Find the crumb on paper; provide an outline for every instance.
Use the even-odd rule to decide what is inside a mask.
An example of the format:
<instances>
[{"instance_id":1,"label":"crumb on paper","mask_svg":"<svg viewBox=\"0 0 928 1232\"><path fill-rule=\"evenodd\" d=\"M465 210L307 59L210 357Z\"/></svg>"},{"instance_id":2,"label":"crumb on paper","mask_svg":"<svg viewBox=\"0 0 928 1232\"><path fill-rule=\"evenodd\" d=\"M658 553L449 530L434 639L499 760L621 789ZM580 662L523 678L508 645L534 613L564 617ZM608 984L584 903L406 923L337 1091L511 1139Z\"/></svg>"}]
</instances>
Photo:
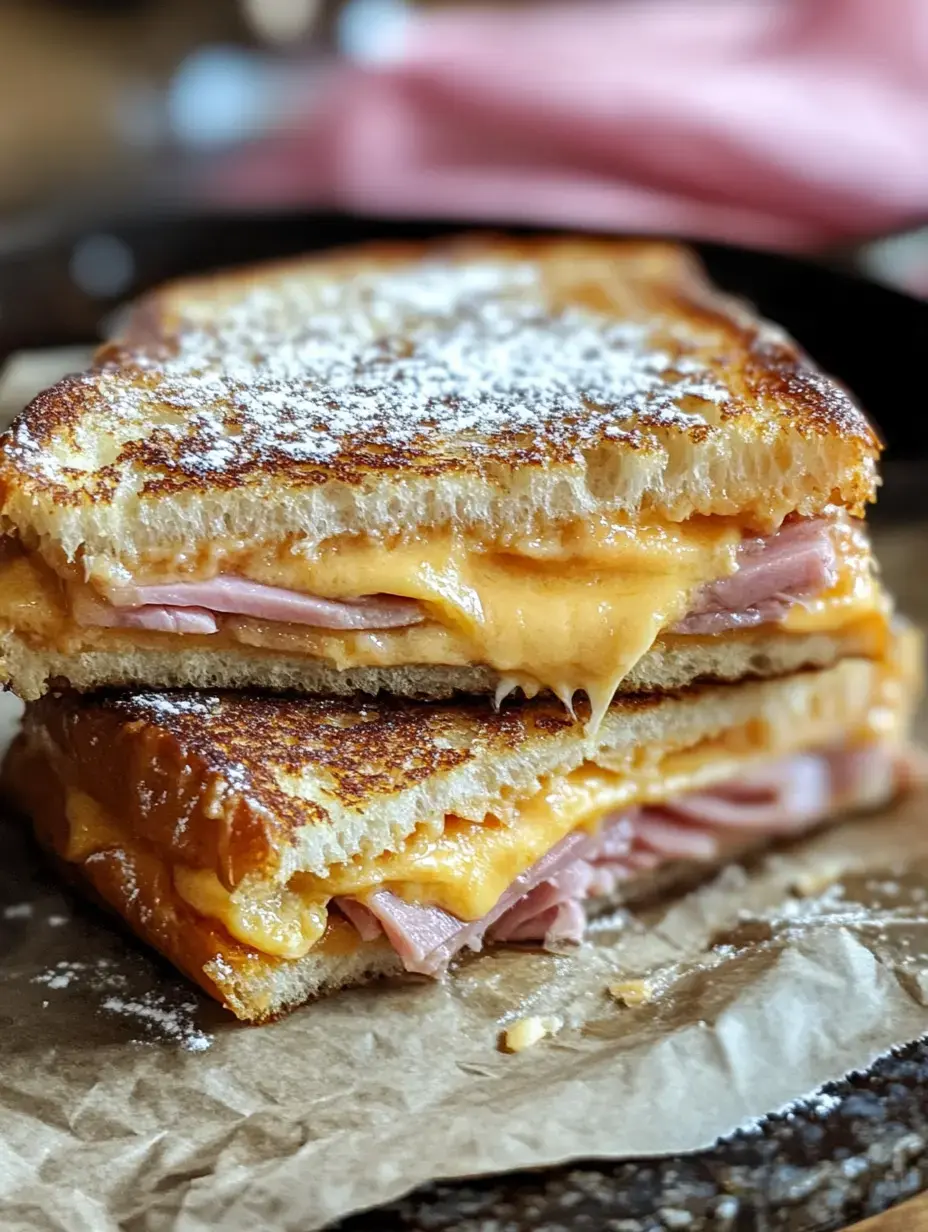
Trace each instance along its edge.
<instances>
[{"instance_id":1,"label":"crumb on paper","mask_svg":"<svg viewBox=\"0 0 928 1232\"><path fill-rule=\"evenodd\" d=\"M504 1051L516 1053L533 1046L547 1036L556 1035L563 1025L563 1020L555 1016L542 1017L532 1016L515 1021L504 1031L503 1044Z\"/></svg>"},{"instance_id":2,"label":"crumb on paper","mask_svg":"<svg viewBox=\"0 0 928 1232\"><path fill-rule=\"evenodd\" d=\"M834 884L836 878L835 874L807 872L799 875L793 880L792 887L793 892L804 898L816 897L822 894Z\"/></svg>"},{"instance_id":3,"label":"crumb on paper","mask_svg":"<svg viewBox=\"0 0 928 1232\"><path fill-rule=\"evenodd\" d=\"M3 908L2 916L4 920L25 919L31 918L33 913L33 904L29 902L21 902L8 905Z\"/></svg>"},{"instance_id":4,"label":"crumb on paper","mask_svg":"<svg viewBox=\"0 0 928 1232\"><path fill-rule=\"evenodd\" d=\"M203 1052L212 1046L213 1038L197 1028L191 1019L197 1007L193 1001L178 1005L171 1005L154 991L135 998L108 996L102 1003L102 1009L109 1013L135 1018L157 1037L165 1041L176 1043L187 1052ZM139 1042L153 1042L150 1034L148 1039Z\"/></svg>"},{"instance_id":5,"label":"crumb on paper","mask_svg":"<svg viewBox=\"0 0 928 1232\"><path fill-rule=\"evenodd\" d=\"M648 1004L654 999L656 989L645 979L632 979L609 985L607 991L613 999L629 1008L633 1008Z\"/></svg>"}]
</instances>

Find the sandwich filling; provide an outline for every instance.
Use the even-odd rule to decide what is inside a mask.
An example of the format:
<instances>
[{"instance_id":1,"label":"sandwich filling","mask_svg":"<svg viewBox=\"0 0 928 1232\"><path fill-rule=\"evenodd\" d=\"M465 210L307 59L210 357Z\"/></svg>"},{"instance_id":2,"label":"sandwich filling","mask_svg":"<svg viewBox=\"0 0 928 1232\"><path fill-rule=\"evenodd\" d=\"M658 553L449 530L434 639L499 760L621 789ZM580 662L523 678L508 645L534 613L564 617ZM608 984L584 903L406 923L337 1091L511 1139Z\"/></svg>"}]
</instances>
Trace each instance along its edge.
<instances>
[{"instance_id":1,"label":"sandwich filling","mask_svg":"<svg viewBox=\"0 0 928 1232\"><path fill-rule=\"evenodd\" d=\"M889 742L855 742L749 764L717 782L674 793L661 801L609 804L636 794L627 779L587 766L522 804L510 825L491 817L475 823L449 816L438 836L421 829L396 853L332 868L325 879L296 874L287 886L226 890L214 872L174 865L172 886L181 901L243 944L275 959L297 959L322 946L339 921L350 923L358 944L385 936L409 971L437 977L462 949L480 950L485 942L534 942L550 948L582 939L588 911L598 898L614 898L625 883L652 878L681 863L714 866L761 841L799 835L839 812L884 804L899 791L909 770L902 753ZM67 803L69 834L65 857L77 863L139 844L89 796L72 788ZM706 771L695 757L688 771L677 770L678 781L695 783Z\"/></svg>"},{"instance_id":2,"label":"sandwich filling","mask_svg":"<svg viewBox=\"0 0 928 1232\"><path fill-rule=\"evenodd\" d=\"M485 941L535 941L549 946L580 938L589 902L621 893L624 883L657 878L682 862L696 866L716 864L761 841L801 833L842 810L885 803L899 789L907 768L898 744L908 706L895 663L872 669L868 683L816 693L792 712L779 734L757 719L683 747L669 741L623 754L615 768L590 761L552 777L499 814L470 819L455 815L421 824L393 850L363 853L318 873L298 871L279 881L247 873L232 887L210 867L194 867L133 832L66 771L66 834L57 844L60 856L91 871L95 861L122 852L128 868L142 863L138 851L163 863L168 884L185 909L223 929L233 940L273 960L295 960L326 946L334 931L354 933L355 944L385 937L408 970L437 976L463 948L479 949Z\"/></svg>"},{"instance_id":3,"label":"sandwich filling","mask_svg":"<svg viewBox=\"0 0 928 1232\"><path fill-rule=\"evenodd\" d=\"M174 885L181 898L204 915L222 921L236 939L280 957L299 958L324 937L331 912L345 916L365 942L385 934L409 971L437 976L462 949L480 950L484 941L540 943L550 947L583 939L588 901L615 895L624 883L682 861L714 865L755 841L799 834L841 810L885 803L899 787L900 758L887 747L875 744L814 751L750 768L721 783L655 804L602 810L605 801L622 791L607 775L588 770L557 785L522 808L514 828L489 819L477 824L449 818L439 839L418 835L394 859L381 859L376 867L336 869L326 883L300 876L257 908L254 900L235 901L212 873L175 868ZM268 927L269 916L282 927Z\"/></svg>"},{"instance_id":4,"label":"sandwich filling","mask_svg":"<svg viewBox=\"0 0 928 1232\"><path fill-rule=\"evenodd\" d=\"M587 693L597 721L626 674L660 637L711 637L773 624L788 632L837 631L856 621L885 621L885 602L873 574L869 545L861 524L836 511L827 516L789 520L768 536L746 535L731 519L703 518L676 524L576 527L556 539L477 548L449 535L385 544L368 541L337 542L303 558L296 543L275 551L220 552L207 561L152 562L139 576L60 577L33 552L10 551L0 569L0 620L34 645L49 642L58 650L82 652L131 641L146 645L163 643L219 649L245 645L270 654L307 655L328 660L338 669L411 665L490 666L501 678L500 694L519 686L530 696L547 687L569 705L577 692Z\"/></svg>"}]
</instances>

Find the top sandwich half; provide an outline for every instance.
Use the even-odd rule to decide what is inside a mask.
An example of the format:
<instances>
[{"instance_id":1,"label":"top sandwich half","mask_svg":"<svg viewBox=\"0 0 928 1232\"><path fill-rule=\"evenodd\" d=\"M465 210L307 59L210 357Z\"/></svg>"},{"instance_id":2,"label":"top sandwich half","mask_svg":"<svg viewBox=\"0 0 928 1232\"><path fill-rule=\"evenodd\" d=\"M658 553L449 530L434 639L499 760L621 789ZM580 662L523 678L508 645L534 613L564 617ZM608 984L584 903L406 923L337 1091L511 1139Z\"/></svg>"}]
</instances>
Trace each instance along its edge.
<instances>
[{"instance_id":1,"label":"top sandwich half","mask_svg":"<svg viewBox=\"0 0 928 1232\"><path fill-rule=\"evenodd\" d=\"M466 237L455 241L368 247L170 285L138 305L90 369L43 392L18 418L0 445L0 654L11 685L28 699L61 679L81 689L103 684L288 687L320 692L389 691L423 696L550 689L567 702L584 690L600 715L617 689L675 688L697 678L734 679L824 665L848 654L880 654L887 617L859 519L875 492L878 443L862 412L781 333L713 289L690 253L674 244L577 238Z\"/></svg>"}]
</instances>

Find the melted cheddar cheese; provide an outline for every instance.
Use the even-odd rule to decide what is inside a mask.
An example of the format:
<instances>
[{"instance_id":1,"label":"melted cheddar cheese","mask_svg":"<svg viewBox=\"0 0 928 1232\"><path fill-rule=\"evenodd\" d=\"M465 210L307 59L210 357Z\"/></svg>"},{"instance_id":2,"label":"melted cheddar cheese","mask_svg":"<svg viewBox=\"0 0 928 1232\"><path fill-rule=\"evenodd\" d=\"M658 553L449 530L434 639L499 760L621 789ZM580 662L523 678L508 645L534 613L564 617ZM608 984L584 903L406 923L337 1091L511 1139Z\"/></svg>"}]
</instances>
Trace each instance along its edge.
<instances>
[{"instance_id":1,"label":"melted cheddar cheese","mask_svg":"<svg viewBox=\"0 0 928 1232\"><path fill-rule=\"evenodd\" d=\"M624 776L586 765L520 805L511 824L491 817L476 823L449 816L440 835L417 831L400 850L332 867L325 879L305 874L295 875L286 887L259 894L226 891L213 871L175 867L175 887L182 898L203 914L220 919L233 937L266 953L290 958L303 956L325 932L327 903L334 897L349 896L363 901L365 895L378 888L389 889L407 902L438 907L463 920L476 920L488 913L515 879L576 828L595 829L607 813L626 804L635 793L633 784Z\"/></svg>"},{"instance_id":2,"label":"melted cheddar cheese","mask_svg":"<svg viewBox=\"0 0 928 1232\"><path fill-rule=\"evenodd\" d=\"M309 594L342 599L377 593L414 598L426 611L423 624L374 632L336 631L232 615L218 616L219 632L211 635L157 633L134 629L82 627L70 617L68 592L91 584L70 577L66 583L35 554L9 545L0 558L0 622L31 641L67 653L125 645L161 647L183 640L184 647L221 650L244 644L272 653L322 657L339 670L370 667L487 665L501 676L501 692L519 686L530 696L547 687L568 704L578 690L590 696L595 726L625 675L664 632L685 615L698 587L734 572L742 529L735 520L694 518L679 524L610 525L603 523L561 529L554 538L499 547L470 544L450 534L386 545L367 539L335 539L308 558L294 546L215 555L208 568ZM869 546L861 531L840 517L834 524L840 576L829 593L793 608L778 627L786 633L837 632L859 622L872 622L876 636L887 628L887 603L872 573ZM160 562L160 581L183 580L203 573L193 561Z\"/></svg>"},{"instance_id":3,"label":"melted cheddar cheese","mask_svg":"<svg viewBox=\"0 0 928 1232\"><path fill-rule=\"evenodd\" d=\"M455 660L488 665L499 672L548 688L568 703L577 691L586 690L596 718L605 710L623 676L651 646L661 629L685 615L693 592L706 582L732 573L741 536L738 528L721 520L696 520L671 527L603 528L567 545L522 544L519 553L476 552L450 535L384 549L370 542L342 545L321 553L300 570L305 591L330 597L383 593L413 598L422 603L432 624L449 633L459 649ZM261 579L279 584L282 578L265 576Z\"/></svg>"},{"instance_id":4,"label":"melted cheddar cheese","mask_svg":"<svg viewBox=\"0 0 928 1232\"><path fill-rule=\"evenodd\" d=\"M420 827L396 850L331 866L324 878L298 872L285 885L247 879L230 891L212 870L173 864L173 884L178 897L200 914L221 923L233 938L266 954L292 959L303 956L326 935L328 904L333 897L349 896L360 901L377 888L387 888L408 903L439 907L463 920L477 920L488 912L514 880L576 828L595 831L609 814L638 804L655 803L732 778L754 762L843 739L852 742L896 739L906 720L906 699L919 669L920 642L903 640L875 674L868 694L834 692L792 716L787 731L776 733L758 719L684 749L661 743L629 751L623 763L609 769L589 763L549 781L541 791L515 803L504 821L492 816L474 822L448 815L440 828ZM70 831L63 857L80 863L99 850L132 846L137 840L85 792L69 789L66 810Z\"/></svg>"}]
</instances>

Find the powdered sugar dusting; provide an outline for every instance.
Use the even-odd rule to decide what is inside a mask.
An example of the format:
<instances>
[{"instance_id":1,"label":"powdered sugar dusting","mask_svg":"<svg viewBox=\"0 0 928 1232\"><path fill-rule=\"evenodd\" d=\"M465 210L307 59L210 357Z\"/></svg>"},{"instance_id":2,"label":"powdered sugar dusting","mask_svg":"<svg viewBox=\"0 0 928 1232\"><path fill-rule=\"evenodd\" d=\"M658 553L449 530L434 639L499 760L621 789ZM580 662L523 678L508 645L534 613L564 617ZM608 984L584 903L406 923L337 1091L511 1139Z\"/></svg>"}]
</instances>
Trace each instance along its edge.
<instances>
[{"instance_id":1,"label":"powdered sugar dusting","mask_svg":"<svg viewBox=\"0 0 928 1232\"><path fill-rule=\"evenodd\" d=\"M92 961L60 961L32 978L32 982L55 992L68 990L88 991L100 997L99 1008L106 1013L128 1018L141 1028L141 1035L132 1042L149 1044L159 1042L172 1043L189 1052L203 1052L211 1046L213 1039L196 1026L197 1000L192 996L179 994L173 989L169 995L150 988L134 996L129 990L129 978L112 959L102 957Z\"/></svg>"},{"instance_id":2,"label":"powdered sugar dusting","mask_svg":"<svg viewBox=\"0 0 928 1232\"><path fill-rule=\"evenodd\" d=\"M216 695L188 693L184 694L152 691L148 692L140 691L132 695L133 708L142 708L155 718L168 718L183 715L191 715L199 717L208 717L217 710L221 703ZM118 705L118 697L114 704Z\"/></svg>"},{"instance_id":3,"label":"powdered sugar dusting","mask_svg":"<svg viewBox=\"0 0 928 1232\"><path fill-rule=\"evenodd\" d=\"M148 992L139 997L125 998L114 995L106 998L101 1005L104 1011L133 1018L145 1027L153 1030L156 1036L178 1043L186 1052L203 1052L212 1046L213 1039L195 1026L193 1019L197 1006L193 1000L179 1004L170 1004L160 993ZM152 1042L150 1037L135 1042Z\"/></svg>"},{"instance_id":4,"label":"powdered sugar dusting","mask_svg":"<svg viewBox=\"0 0 928 1232\"><path fill-rule=\"evenodd\" d=\"M15 428L15 448L48 475L64 466L98 473L132 457L169 484L171 476L211 480L259 466L394 466L492 463L503 444L525 456L573 456L604 439L635 438L642 423L686 429L707 425L706 406L725 403L730 395L705 362L673 341L670 320L632 321L572 303L554 304L537 263L496 261L485 257L461 262L428 259L395 269L332 280L302 272L243 293L219 306L211 299L187 304L176 341L144 344L82 379L112 409L117 455L100 457L100 442L77 424L70 442L59 441L52 452L35 439L26 420ZM125 360L138 368L138 379L126 379Z\"/></svg>"}]
</instances>

